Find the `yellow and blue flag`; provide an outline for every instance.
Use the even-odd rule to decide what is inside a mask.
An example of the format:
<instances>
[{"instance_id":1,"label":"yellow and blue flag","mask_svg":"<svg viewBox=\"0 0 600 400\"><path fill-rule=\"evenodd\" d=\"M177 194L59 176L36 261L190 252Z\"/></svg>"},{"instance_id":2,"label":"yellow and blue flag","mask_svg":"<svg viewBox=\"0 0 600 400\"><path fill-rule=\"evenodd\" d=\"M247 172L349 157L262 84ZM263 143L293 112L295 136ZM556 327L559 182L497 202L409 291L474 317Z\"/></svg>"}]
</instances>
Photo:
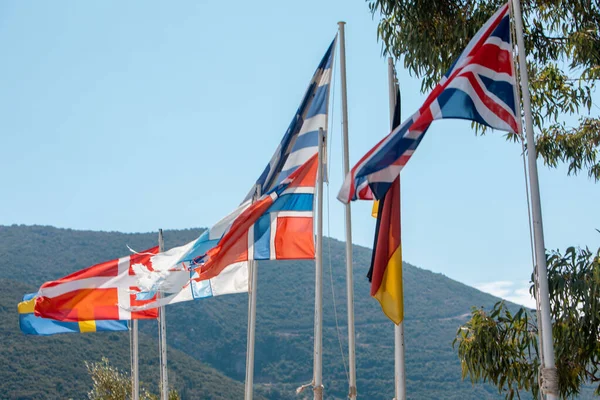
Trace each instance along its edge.
<instances>
[{"instance_id":1,"label":"yellow and blue flag","mask_svg":"<svg viewBox=\"0 0 600 400\"><path fill-rule=\"evenodd\" d=\"M33 335L50 335L64 333L79 333L103 331L123 331L128 330L127 321L121 320L96 320L73 322L66 322L38 317L34 315L34 309L36 298L36 293L32 293L24 295L23 301L18 304L19 321L20 329L24 334Z\"/></svg>"}]
</instances>

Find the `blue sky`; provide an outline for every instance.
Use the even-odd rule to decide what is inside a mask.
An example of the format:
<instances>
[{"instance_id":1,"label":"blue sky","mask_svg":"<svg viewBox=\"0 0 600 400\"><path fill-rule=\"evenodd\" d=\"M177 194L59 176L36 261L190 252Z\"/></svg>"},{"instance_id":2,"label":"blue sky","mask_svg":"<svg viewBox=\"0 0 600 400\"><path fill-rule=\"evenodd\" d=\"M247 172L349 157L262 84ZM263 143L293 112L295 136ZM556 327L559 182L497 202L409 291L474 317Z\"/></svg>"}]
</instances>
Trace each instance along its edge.
<instances>
[{"instance_id":1,"label":"blue sky","mask_svg":"<svg viewBox=\"0 0 600 400\"><path fill-rule=\"evenodd\" d=\"M139 1L38 2L34 5L16 1L0 1L0 94L0 174L2 185L0 224L38 224L79 229L134 232L208 226L225 216L241 201L270 158L295 111L316 66L336 32L339 19L347 21L347 61L351 163L355 161L388 131L387 66L376 37L377 24L364 1L228 2L186 1L171 2ZM403 173L403 247L405 261L516 300L532 272L520 146L505 141L501 131L477 138L467 121L436 121ZM542 203L547 247L552 249L575 245L597 247L600 237L594 228L600 228L600 187L585 176L567 177L565 168L550 170L540 165ZM331 236L344 239L343 207L334 197L342 183L339 80L336 84L330 134L331 176L329 191L330 224L324 226ZM369 204L353 204L353 233L355 243L371 247L374 227ZM398 65L404 117L415 111L423 99L419 82Z\"/></svg>"}]
</instances>

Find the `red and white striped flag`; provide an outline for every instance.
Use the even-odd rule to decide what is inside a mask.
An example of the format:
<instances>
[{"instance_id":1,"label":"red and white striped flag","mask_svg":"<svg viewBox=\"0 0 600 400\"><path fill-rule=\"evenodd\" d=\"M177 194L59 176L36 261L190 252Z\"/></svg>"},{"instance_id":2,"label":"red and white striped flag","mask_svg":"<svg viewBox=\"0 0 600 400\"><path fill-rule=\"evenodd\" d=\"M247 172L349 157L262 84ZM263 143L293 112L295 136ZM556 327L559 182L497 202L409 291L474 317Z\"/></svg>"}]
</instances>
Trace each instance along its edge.
<instances>
[{"instance_id":1,"label":"red and white striped flag","mask_svg":"<svg viewBox=\"0 0 600 400\"><path fill-rule=\"evenodd\" d=\"M156 299L142 300L137 300L135 293L139 290L136 286L137 279L134 266L142 265L148 270L152 270L151 257L158 253L158 246L139 253L95 265L84 269L54 281L45 282L39 289L34 310L36 316L62 321L68 321L75 322L85 320L124 320L157 318L157 309L132 312L125 309L134 306L140 306Z\"/></svg>"}]
</instances>

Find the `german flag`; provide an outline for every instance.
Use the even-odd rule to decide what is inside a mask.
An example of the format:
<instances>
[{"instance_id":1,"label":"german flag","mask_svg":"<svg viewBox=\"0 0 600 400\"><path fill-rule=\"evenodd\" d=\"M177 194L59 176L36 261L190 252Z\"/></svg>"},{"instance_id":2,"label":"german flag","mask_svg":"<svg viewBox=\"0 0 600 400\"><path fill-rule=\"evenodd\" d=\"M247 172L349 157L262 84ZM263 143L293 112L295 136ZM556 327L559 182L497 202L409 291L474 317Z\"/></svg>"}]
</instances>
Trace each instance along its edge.
<instances>
[{"instance_id":1,"label":"german flag","mask_svg":"<svg viewBox=\"0 0 600 400\"><path fill-rule=\"evenodd\" d=\"M400 323L404 318L403 300L401 235L400 223L400 181L399 176L394 181L384 197L378 203L377 222L371 266L367 276L371 284L371 296L378 300L384 313L396 324Z\"/></svg>"},{"instance_id":2,"label":"german flag","mask_svg":"<svg viewBox=\"0 0 600 400\"><path fill-rule=\"evenodd\" d=\"M373 203L372 216L377 219L371 266L367 276L371 284L371 296L378 300L384 313L396 324L400 323L404 316L403 302L402 261L400 207L400 178L398 175L382 199ZM400 93L397 89L392 125L395 129L400 123Z\"/></svg>"}]
</instances>

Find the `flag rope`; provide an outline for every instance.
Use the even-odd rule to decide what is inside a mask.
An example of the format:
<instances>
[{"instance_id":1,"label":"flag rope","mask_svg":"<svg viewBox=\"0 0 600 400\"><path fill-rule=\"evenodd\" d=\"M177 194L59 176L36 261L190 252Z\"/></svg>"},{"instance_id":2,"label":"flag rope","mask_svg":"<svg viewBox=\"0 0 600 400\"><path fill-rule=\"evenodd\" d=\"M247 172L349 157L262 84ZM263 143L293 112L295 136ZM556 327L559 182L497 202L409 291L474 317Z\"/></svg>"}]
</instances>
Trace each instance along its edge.
<instances>
[{"instance_id":1,"label":"flag rope","mask_svg":"<svg viewBox=\"0 0 600 400\"><path fill-rule=\"evenodd\" d=\"M334 316L336 327L336 331L343 365L346 376L347 381L349 382L349 376L348 367L343 348L338 319L335 291L333 281L333 272L331 252L330 220L330 197L329 193L330 186L328 183L327 188L327 231L328 253L329 266L330 278Z\"/></svg>"}]
</instances>

